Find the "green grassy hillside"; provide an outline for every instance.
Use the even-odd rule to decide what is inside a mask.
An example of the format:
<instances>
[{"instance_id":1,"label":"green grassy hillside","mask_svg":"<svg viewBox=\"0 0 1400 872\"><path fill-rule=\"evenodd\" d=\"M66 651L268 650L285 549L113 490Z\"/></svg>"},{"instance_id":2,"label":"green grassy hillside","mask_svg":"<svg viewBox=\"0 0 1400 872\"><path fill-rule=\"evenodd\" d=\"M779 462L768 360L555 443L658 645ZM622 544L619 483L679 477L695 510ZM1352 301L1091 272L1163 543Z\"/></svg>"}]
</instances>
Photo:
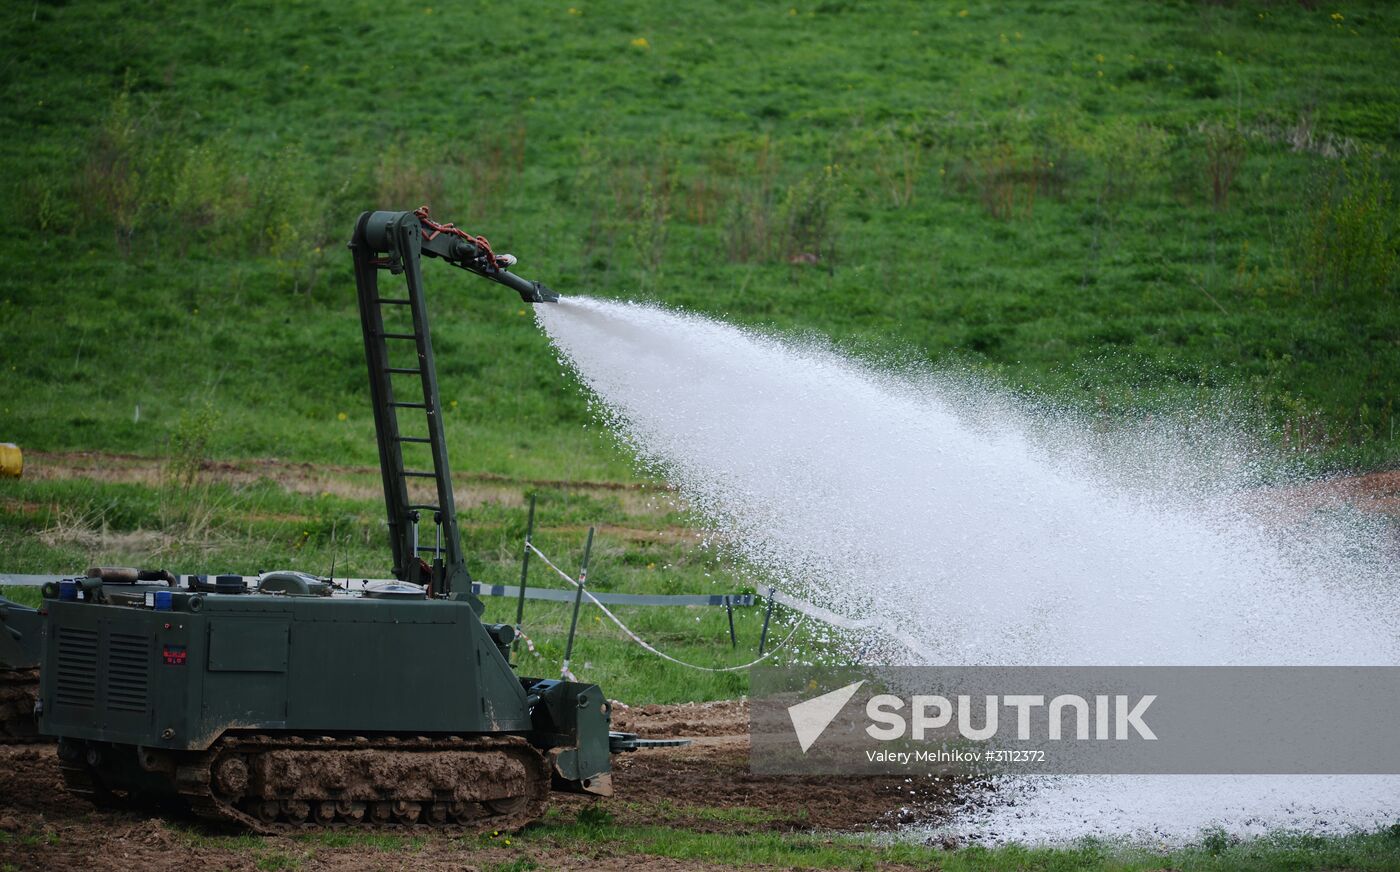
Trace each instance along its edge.
<instances>
[{"instance_id":1,"label":"green grassy hillside","mask_svg":"<svg viewBox=\"0 0 1400 872\"><path fill-rule=\"evenodd\" d=\"M211 453L370 464L375 460L345 238L359 210L425 204L522 257L521 272L570 293L654 299L781 330L814 330L858 349L973 365L1008 383L1111 412L1227 391L1264 415L1271 439L1353 467L1394 463L1400 352L1394 178L1400 123L1400 7L1385 3L1186 2L722 3L394 4L303 2L13 4L4 12L0 158L9 231L0 241L1 437L35 449L99 449L161 454L192 408L218 415ZM547 478L627 479L635 473L602 435L585 433L585 405L511 295L461 275L432 271L438 353L458 469Z\"/></svg>"}]
</instances>

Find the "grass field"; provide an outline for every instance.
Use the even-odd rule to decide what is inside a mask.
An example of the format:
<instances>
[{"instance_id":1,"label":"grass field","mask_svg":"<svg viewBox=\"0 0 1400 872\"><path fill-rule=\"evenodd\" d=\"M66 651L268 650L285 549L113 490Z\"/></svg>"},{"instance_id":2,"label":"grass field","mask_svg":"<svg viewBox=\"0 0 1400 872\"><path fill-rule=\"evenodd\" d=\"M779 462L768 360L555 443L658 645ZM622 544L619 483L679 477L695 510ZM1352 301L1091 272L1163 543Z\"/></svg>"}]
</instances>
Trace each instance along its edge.
<instances>
[{"instance_id":1,"label":"grass field","mask_svg":"<svg viewBox=\"0 0 1400 872\"><path fill-rule=\"evenodd\" d=\"M105 452L94 465L128 475L39 475L0 482L0 570L68 573L95 562L164 565L181 572L272 568L383 576L388 562L347 239L359 211L424 205L522 257L519 272L569 294L653 300L788 334L822 336L860 355L954 367L1115 421L1165 405L1224 406L1287 457L1320 470L1382 469L1400 464L1395 415L1400 389L1400 216L1394 190L1400 144L1400 5L1376 2L917 2L460 4L453 2L14 3L4 10L0 161L7 232L0 243L0 440L20 443L43 469L74 466L74 452ZM590 417L585 399L513 294L429 265L435 343L471 570L489 582L515 583L527 497L539 497L542 548L575 566L588 525L601 525L593 582L604 591L737 592L760 584L700 545L685 516ZM1211 841L1170 855L1101 849L940 851L781 835L730 838L554 819L524 837L550 851L600 841L623 852L712 861L862 869L874 861L947 868L1388 868L1397 854L1395 834L1235 845ZM642 653L590 611L574 671L631 703L723 699L747 692L744 674L681 673ZM735 651L721 609L631 610L621 614L665 651L711 666L754 657L760 613L740 609ZM558 670L568 611L531 603L525 625L540 645L542 675ZM301 859L257 842L259 868L295 868ZM488 618L513 621L513 603L491 601ZM528 851L501 868L534 868Z\"/></svg>"},{"instance_id":2,"label":"grass field","mask_svg":"<svg viewBox=\"0 0 1400 872\"><path fill-rule=\"evenodd\" d=\"M1400 10L1387 3L1182 3L731 4L431 5L228 3L38 5L6 12L5 140L0 146L10 232L0 244L0 363L4 363L3 435L32 447L162 452L184 412L207 403L220 418L215 454L373 462L348 257L341 247L361 209L431 207L523 257L521 271L568 293L655 299L768 328L816 332L864 352L964 364L1021 387L1115 414L1166 401L1208 402L1226 392L1280 444L1322 452L1325 465L1374 466L1400 458L1393 415L1400 379L1393 151L1400 140ZM533 478L630 478L629 462L584 428L585 406L510 296L461 276L432 273L439 357L460 467Z\"/></svg>"}]
</instances>

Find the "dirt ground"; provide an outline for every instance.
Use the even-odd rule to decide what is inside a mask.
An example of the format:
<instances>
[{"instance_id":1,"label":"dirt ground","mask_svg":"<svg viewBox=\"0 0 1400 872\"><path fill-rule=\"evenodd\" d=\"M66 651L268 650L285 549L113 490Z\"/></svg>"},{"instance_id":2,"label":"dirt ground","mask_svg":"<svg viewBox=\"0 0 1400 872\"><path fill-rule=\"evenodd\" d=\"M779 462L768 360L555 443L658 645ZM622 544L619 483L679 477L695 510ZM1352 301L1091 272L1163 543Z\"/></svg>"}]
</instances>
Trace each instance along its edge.
<instances>
[{"instance_id":1,"label":"dirt ground","mask_svg":"<svg viewBox=\"0 0 1400 872\"><path fill-rule=\"evenodd\" d=\"M917 784L895 777L845 779L755 776L748 772L748 707L744 700L664 706L652 705L614 710L614 728L652 737L685 737L694 740L690 747L639 752L615 759L617 793L611 809L621 822L641 823L656 819L659 810L668 821L690 829L722 831L735 828L734 822L706 820L686 811L689 806L708 808L745 808L761 810L763 820L749 819L742 824L743 830L876 830L890 828L913 819L926 820L938 815L955 798L953 782L931 780Z\"/></svg>"},{"instance_id":2,"label":"dirt ground","mask_svg":"<svg viewBox=\"0 0 1400 872\"><path fill-rule=\"evenodd\" d=\"M337 845L286 837L245 840L221 838L232 831L202 825L194 819L148 809L103 810L65 794L51 745L0 745L0 869L170 870L185 869L486 869L506 867L525 859L547 869L716 869L722 866L630 853L601 843L584 854L551 840L527 837L507 847L505 833L484 848L475 837L460 838L421 828L397 831L414 837L410 847L383 848L364 844ZM661 826L700 832L817 831L866 831L892 828L903 822L936 818L955 801L955 784L942 780L913 785L900 778L827 779L755 777L748 772L747 703L735 701L671 706L616 707L614 727L657 738L686 737L695 740L689 747L643 750L615 757L614 798L596 799L556 794L550 803L562 821L573 821L586 807L599 806L620 826Z\"/></svg>"},{"instance_id":3,"label":"dirt ground","mask_svg":"<svg viewBox=\"0 0 1400 872\"><path fill-rule=\"evenodd\" d=\"M312 496L328 493L351 499L378 500L383 494L378 467L298 462L267 458L251 458L228 461L204 461L200 467L206 479L237 487L272 480L287 491ZM558 488L581 492L606 492L615 495L627 510L648 510L654 493L670 490L664 485L627 482L563 481L540 479L514 479L492 474L456 471L452 475L458 508L466 508L483 504L523 506L525 488ZM160 458L107 452L34 452L25 452L24 478L36 480L83 479L106 482L157 484L164 482L168 463ZM419 483L410 487L415 494L431 495L431 485Z\"/></svg>"},{"instance_id":4,"label":"dirt ground","mask_svg":"<svg viewBox=\"0 0 1400 872\"><path fill-rule=\"evenodd\" d=\"M288 491L310 495L331 493L351 499L376 500L382 494L378 468L304 463L255 458L232 461L207 461L201 468L213 480L236 486L272 479ZM1348 505L1369 512L1400 518L1400 469L1351 476L1340 476L1296 486L1261 488L1245 500L1269 511L1305 512ZM656 494L664 491L669 505L681 506L678 496L664 485L652 484L578 481L517 480L489 474L456 472L453 476L456 503L460 509L486 504L521 506L525 487L558 487L582 492L603 491L617 496L628 513L648 514L654 511ZM165 465L157 458L102 452L32 452L25 454L25 477L37 480L89 479L99 481L153 484L161 481ZM685 529L635 531L622 527L608 529L623 538L699 540L699 532ZM414 485L419 495L430 496L429 485ZM21 509L38 510L40 505L20 504Z\"/></svg>"}]
</instances>

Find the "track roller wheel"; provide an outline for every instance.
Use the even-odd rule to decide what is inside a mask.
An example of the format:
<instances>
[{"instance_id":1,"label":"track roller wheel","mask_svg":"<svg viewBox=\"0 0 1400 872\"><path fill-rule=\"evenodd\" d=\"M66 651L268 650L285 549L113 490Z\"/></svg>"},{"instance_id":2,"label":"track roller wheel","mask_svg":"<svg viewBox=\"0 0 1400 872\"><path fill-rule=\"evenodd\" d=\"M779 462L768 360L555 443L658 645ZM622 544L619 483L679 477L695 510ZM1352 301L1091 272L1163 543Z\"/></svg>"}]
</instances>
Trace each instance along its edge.
<instances>
[{"instance_id":1,"label":"track roller wheel","mask_svg":"<svg viewBox=\"0 0 1400 872\"><path fill-rule=\"evenodd\" d=\"M371 821L377 824L386 824L392 820L392 804L389 802L380 801L371 803L369 809L369 814Z\"/></svg>"},{"instance_id":2,"label":"track roller wheel","mask_svg":"<svg viewBox=\"0 0 1400 872\"><path fill-rule=\"evenodd\" d=\"M357 823L364 819L366 812L366 804L363 802L347 801L340 801L335 803L335 811L337 815L348 822Z\"/></svg>"},{"instance_id":3,"label":"track roller wheel","mask_svg":"<svg viewBox=\"0 0 1400 872\"><path fill-rule=\"evenodd\" d=\"M314 816L316 823L323 826L328 825L334 822L337 816L337 804L332 801L320 801L315 803L314 812Z\"/></svg>"},{"instance_id":4,"label":"track roller wheel","mask_svg":"<svg viewBox=\"0 0 1400 872\"><path fill-rule=\"evenodd\" d=\"M280 805L280 809L283 816L289 821L298 823L306 821L309 816L312 808L308 802L300 800L283 800Z\"/></svg>"},{"instance_id":5,"label":"track roller wheel","mask_svg":"<svg viewBox=\"0 0 1400 872\"><path fill-rule=\"evenodd\" d=\"M417 822L421 814L421 803L413 802L402 800L398 800L393 803L393 814L396 821L406 825L411 825Z\"/></svg>"},{"instance_id":6,"label":"track roller wheel","mask_svg":"<svg viewBox=\"0 0 1400 872\"><path fill-rule=\"evenodd\" d=\"M246 792L249 782L249 774L246 761L240 756L228 756L219 761L214 772L214 785L223 795L234 798L242 797Z\"/></svg>"},{"instance_id":7,"label":"track roller wheel","mask_svg":"<svg viewBox=\"0 0 1400 872\"><path fill-rule=\"evenodd\" d=\"M281 804L275 800L268 800L262 801L254 800L248 803L248 812L258 820L264 823L272 823L278 820L281 812Z\"/></svg>"}]
</instances>

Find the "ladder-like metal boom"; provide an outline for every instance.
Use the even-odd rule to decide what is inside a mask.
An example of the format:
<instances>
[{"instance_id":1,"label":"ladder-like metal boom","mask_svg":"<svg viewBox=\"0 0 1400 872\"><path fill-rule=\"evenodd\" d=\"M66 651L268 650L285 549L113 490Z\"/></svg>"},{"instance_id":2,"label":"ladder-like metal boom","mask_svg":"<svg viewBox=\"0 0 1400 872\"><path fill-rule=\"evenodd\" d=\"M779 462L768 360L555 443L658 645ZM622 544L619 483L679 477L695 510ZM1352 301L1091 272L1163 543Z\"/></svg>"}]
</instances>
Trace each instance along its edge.
<instances>
[{"instance_id":1,"label":"ladder-like metal boom","mask_svg":"<svg viewBox=\"0 0 1400 872\"><path fill-rule=\"evenodd\" d=\"M516 290L525 302L555 302L559 297L541 284L514 275L503 268L515 261L508 255L496 255L485 240L430 220L426 208L413 212L368 211L359 217L349 246L353 253L359 305L394 564L393 575L403 581L429 586L435 596L445 596L453 590L469 591L471 582L459 536L421 268L422 255L436 257ZM406 291L403 296L382 296L378 280L380 270L405 276ZM434 483L434 498L415 502L412 480ZM413 462L406 462L405 446Z\"/></svg>"}]
</instances>

